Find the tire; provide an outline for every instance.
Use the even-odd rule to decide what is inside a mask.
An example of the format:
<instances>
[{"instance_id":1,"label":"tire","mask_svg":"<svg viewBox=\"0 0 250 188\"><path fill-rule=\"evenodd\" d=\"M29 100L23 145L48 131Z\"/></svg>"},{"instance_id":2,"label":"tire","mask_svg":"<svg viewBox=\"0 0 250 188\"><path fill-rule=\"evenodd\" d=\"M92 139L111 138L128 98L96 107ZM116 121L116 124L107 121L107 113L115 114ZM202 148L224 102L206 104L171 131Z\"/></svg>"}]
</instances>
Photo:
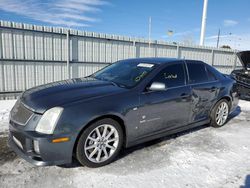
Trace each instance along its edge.
<instances>
[{"instance_id":1,"label":"tire","mask_svg":"<svg viewBox=\"0 0 250 188\"><path fill-rule=\"evenodd\" d=\"M217 127L215 128L222 127L227 121L227 120L229 113L230 106L228 101L225 99L221 99L223 100L218 101L213 108L211 112L210 117L211 118L210 125L213 127Z\"/></svg>"},{"instance_id":2,"label":"tire","mask_svg":"<svg viewBox=\"0 0 250 188\"><path fill-rule=\"evenodd\" d=\"M84 166L94 168L103 166L108 164L115 160L121 149L123 144L123 130L118 122L110 118L106 118L93 123L88 127L84 131L80 137L77 144L76 151L76 157L79 162Z\"/></svg>"}]
</instances>

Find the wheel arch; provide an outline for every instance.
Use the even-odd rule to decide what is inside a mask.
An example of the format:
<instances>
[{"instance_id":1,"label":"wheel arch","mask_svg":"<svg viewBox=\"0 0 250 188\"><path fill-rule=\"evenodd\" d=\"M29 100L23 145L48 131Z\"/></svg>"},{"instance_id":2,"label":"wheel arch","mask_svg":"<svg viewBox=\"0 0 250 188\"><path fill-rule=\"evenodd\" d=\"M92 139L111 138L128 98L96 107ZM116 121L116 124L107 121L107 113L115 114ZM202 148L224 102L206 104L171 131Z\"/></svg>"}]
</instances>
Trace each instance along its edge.
<instances>
[{"instance_id":1,"label":"wheel arch","mask_svg":"<svg viewBox=\"0 0 250 188\"><path fill-rule=\"evenodd\" d=\"M229 106L231 109L232 103L232 98L229 96L224 96L220 98L216 103L223 99L225 99L229 102Z\"/></svg>"},{"instance_id":2,"label":"wheel arch","mask_svg":"<svg viewBox=\"0 0 250 188\"><path fill-rule=\"evenodd\" d=\"M127 134L124 120L119 116L114 114L106 114L108 115L103 115L96 117L88 122L85 126L84 125L78 134L74 144L73 152L73 156L74 155L76 151L76 147L80 137L85 130L92 124L100 120L108 118L112 119L118 122L120 125L122 129L123 133L123 147L126 146L127 138Z\"/></svg>"},{"instance_id":3,"label":"wheel arch","mask_svg":"<svg viewBox=\"0 0 250 188\"><path fill-rule=\"evenodd\" d=\"M231 109L232 104L232 100L230 96L224 95L226 96L223 96L219 98L218 97L218 101L217 99L214 104L212 106L210 110L210 115L215 106L218 102L224 99L228 101L229 103L229 109Z\"/></svg>"}]
</instances>

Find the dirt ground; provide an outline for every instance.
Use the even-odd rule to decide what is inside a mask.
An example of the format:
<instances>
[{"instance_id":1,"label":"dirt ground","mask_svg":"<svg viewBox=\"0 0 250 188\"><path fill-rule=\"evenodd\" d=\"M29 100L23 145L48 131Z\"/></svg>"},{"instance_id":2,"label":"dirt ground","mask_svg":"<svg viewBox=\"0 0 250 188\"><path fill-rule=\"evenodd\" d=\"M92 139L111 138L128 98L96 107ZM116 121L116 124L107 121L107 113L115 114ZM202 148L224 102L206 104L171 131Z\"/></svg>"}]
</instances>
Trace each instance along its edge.
<instances>
[{"instance_id":1,"label":"dirt ground","mask_svg":"<svg viewBox=\"0 0 250 188\"><path fill-rule=\"evenodd\" d=\"M250 186L250 102L244 101L240 101L239 107L230 117L230 119L224 127L217 129L209 127L205 125L179 134L157 140L131 148L124 150L115 162L102 168L93 169L85 167L81 167L76 161L69 165L46 167L37 167L30 164L17 156L7 147L8 123L6 118L0 117L0 154L0 187L47 187L123 187L200 187L224 187L226 188L239 187L245 188ZM0 102L0 114L8 115L9 107L1 108L1 100Z\"/></svg>"}]
</instances>

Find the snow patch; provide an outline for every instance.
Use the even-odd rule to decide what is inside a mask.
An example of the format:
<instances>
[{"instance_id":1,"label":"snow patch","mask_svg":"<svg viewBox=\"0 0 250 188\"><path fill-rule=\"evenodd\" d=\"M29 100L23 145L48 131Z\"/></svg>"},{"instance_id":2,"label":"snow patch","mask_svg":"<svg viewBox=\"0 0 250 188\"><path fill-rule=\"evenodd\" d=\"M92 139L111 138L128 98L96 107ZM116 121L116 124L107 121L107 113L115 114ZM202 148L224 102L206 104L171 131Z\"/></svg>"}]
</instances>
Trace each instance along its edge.
<instances>
[{"instance_id":1,"label":"snow patch","mask_svg":"<svg viewBox=\"0 0 250 188\"><path fill-rule=\"evenodd\" d=\"M0 100L0 132L6 132L8 130L8 126L9 116L10 111L14 105L16 101L17 100Z\"/></svg>"},{"instance_id":2,"label":"snow patch","mask_svg":"<svg viewBox=\"0 0 250 188\"><path fill-rule=\"evenodd\" d=\"M82 167L77 163L64 167L55 166L47 167L35 167L18 157L9 157L9 161L4 161L0 166L0 183L1 187L16 187L17 185L21 187L53 187L115 187L141 187L145 188L150 187L204 187L213 188L218 187L227 188L244 186L248 187L250 179L250 141L249 137L250 133L250 102L244 101L240 101L237 111L231 115L231 118L226 125L220 128L215 128L204 126L200 128L196 128L174 136L167 137L127 149L123 150L118 160L108 165L101 168L93 169ZM9 112L16 101L0 101L0 126L8 128L8 120ZM0 149L0 160L3 155ZM5 133L5 143L7 140L7 134Z\"/></svg>"}]
</instances>

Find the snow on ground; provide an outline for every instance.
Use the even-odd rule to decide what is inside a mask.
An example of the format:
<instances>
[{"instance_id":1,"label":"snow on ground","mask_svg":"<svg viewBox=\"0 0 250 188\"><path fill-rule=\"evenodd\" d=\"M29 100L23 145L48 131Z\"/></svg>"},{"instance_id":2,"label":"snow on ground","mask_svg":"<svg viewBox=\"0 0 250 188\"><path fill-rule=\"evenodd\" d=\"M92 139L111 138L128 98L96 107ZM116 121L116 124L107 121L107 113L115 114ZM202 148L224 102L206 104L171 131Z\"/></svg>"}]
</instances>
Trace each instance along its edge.
<instances>
[{"instance_id":1,"label":"snow on ground","mask_svg":"<svg viewBox=\"0 0 250 188\"><path fill-rule=\"evenodd\" d=\"M100 187L181 187L179 188L188 187L207 187L211 188L222 187L228 188L235 187L250 187L250 102L244 101L240 101L238 109L232 115L228 123L222 128L214 128L205 126L190 130L171 137L167 137L131 148L123 150L118 160L111 164L101 168L93 169L82 167L76 162L70 165L46 167L36 167L17 157L6 145L7 133L3 133L4 137L0 137L0 187ZM0 130L6 130L7 124L6 118L11 107L15 101L0 101L0 125L4 127Z\"/></svg>"},{"instance_id":2,"label":"snow on ground","mask_svg":"<svg viewBox=\"0 0 250 188\"><path fill-rule=\"evenodd\" d=\"M1 100L0 103L0 132L4 132L8 130L8 125L9 113L11 109L14 105L16 101L17 100Z\"/></svg>"}]
</instances>

